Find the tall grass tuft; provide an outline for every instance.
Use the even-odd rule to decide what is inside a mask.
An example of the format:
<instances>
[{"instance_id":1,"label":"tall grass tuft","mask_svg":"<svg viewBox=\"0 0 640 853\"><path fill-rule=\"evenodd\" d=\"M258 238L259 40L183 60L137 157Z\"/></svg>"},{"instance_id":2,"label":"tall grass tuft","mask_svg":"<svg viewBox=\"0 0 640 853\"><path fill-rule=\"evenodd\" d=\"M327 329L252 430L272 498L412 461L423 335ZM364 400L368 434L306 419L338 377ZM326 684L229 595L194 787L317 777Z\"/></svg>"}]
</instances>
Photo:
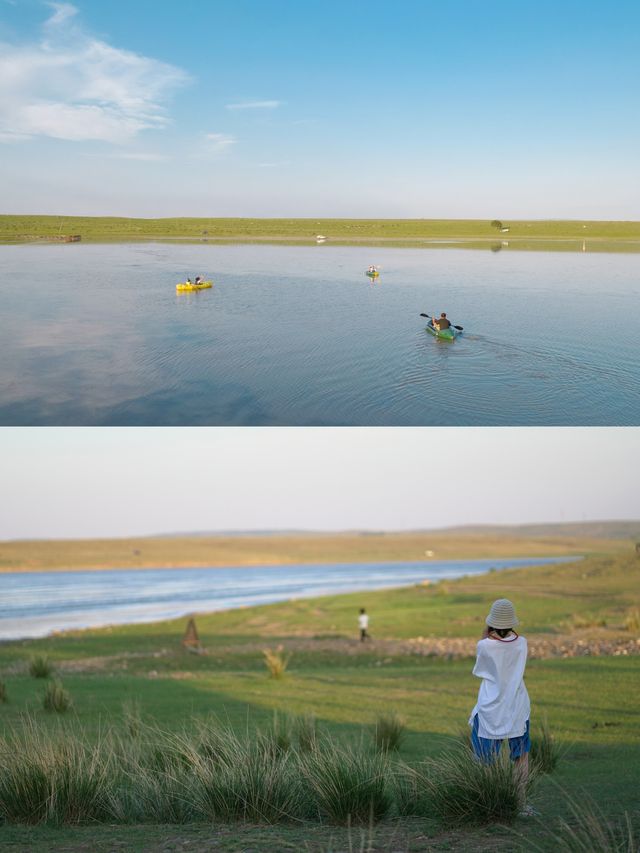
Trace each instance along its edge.
<instances>
[{"instance_id":1,"label":"tall grass tuft","mask_svg":"<svg viewBox=\"0 0 640 853\"><path fill-rule=\"evenodd\" d=\"M303 807L303 793L300 781L300 772L292 753L274 755L263 740L252 741L240 740L232 732L227 732L227 753L219 763L214 764L202 758L194 757L193 771L194 777L194 809L200 820L227 821L238 820L271 824L292 819L300 815Z\"/></svg>"},{"instance_id":2,"label":"tall grass tuft","mask_svg":"<svg viewBox=\"0 0 640 853\"><path fill-rule=\"evenodd\" d=\"M531 850L548 850L552 844L552 849L566 853L636 853L640 848L639 840L636 835L629 815L626 811L623 817L612 820L606 817L594 801L588 797L579 804L569 797L567 800L571 816L568 820L560 819L558 830L549 830L539 837L544 846L532 845Z\"/></svg>"},{"instance_id":3,"label":"tall grass tuft","mask_svg":"<svg viewBox=\"0 0 640 853\"><path fill-rule=\"evenodd\" d=\"M433 810L420 774L415 772L414 769L405 764L399 763L394 767L390 778L393 791L393 797L398 815L407 816L433 817Z\"/></svg>"},{"instance_id":4,"label":"tall grass tuft","mask_svg":"<svg viewBox=\"0 0 640 853\"><path fill-rule=\"evenodd\" d=\"M91 747L75 736L41 730L30 720L26 720L25 730L20 737L12 733L0 743L0 749L3 755L3 772L0 776L0 822L35 824L39 823L70 824L111 819L114 813L111 756L109 748L102 741Z\"/></svg>"},{"instance_id":5,"label":"tall grass tuft","mask_svg":"<svg viewBox=\"0 0 640 853\"><path fill-rule=\"evenodd\" d=\"M546 717L543 717L537 734L531 738L531 748L529 758L530 766L536 773L543 774L549 774L553 772L557 765L560 758L560 750L556 741L552 734Z\"/></svg>"},{"instance_id":6,"label":"tall grass tuft","mask_svg":"<svg viewBox=\"0 0 640 853\"><path fill-rule=\"evenodd\" d=\"M318 740L318 724L317 719L314 714L307 714L296 718L294 726L294 730L297 742L299 752L304 753L311 752L317 748Z\"/></svg>"},{"instance_id":7,"label":"tall grass tuft","mask_svg":"<svg viewBox=\"0 0 640 853\"><path fill-rule=\"evenodd\" d=\"M640 630L640 611L638 608L634 608L629 610L625 618L624 624L626 631L637 632Z\"/></svg>"},{"instance_id":8,"label":"tall grass tuft","mask_svg":"<svg viewBox=\"0 0 640 853\"><path fill-rule=\"evenodd\" d=\"M139 702L135 699L129 699L122 702L122 711L124 726L130 738L134 739L139 737L142 731L143 725L141 711Z\"/></svg>"},{"instance_id":9,"label":"tall grass tuft","mask_svg":"<svg viewBox=\"0 0 640 853\"><path fill-rule=\"evenodd\" d=\"M319 748L306 756L302 769L313 800L321 814L340 824L377 822L386 816L392 806L392 798L386 782L389 770L388 762L385 755L348 747L342 747L328 740L323 740Z\"/></svg>"},{"instance_id":10,"label":"tall grass tuft","mask_svg":"<svg viewBox=\"0 0 640 853\"><path fill-rule=\"evenodd\" d=\"M32 657L29 662L29 672L32 677L37 678L48 678L53 674L54 668L52 663L48 656L44 655L37 655Z\"/></svg>"},{"instance_id":11,"label":"tall grass tuft","mask_svg":"<svg viewBox=\"0 0 640 853\"><path fill-rule=\"evenodd\" d=\"M271 726L266 731L261 733L258 737L258 741L262 744L264 749L276 757L285 753L291 749L293 745L293 724L291 718L287 715L278 714L275 710Z\"/></svg>"},{"instance_id":12,"label":"tall grass tuft","mask_svg":"<svg viewBox=\"0 0 640 853\"><path fill-rule=\"evenodd\" d=\"M448 825L473 824L484 824L494 822L510 823L517 817L524 803L516 767L509 759L508 750L503 749L498 757L491 764L485 764L477 760L468 748L458 748L435 759L428 760L415 770L417 788L422 791L430 803L432 814Z\"/></svg>"},{"instance_id":13,"label":"tall grass tuft","mask_svg":"<svg viewBox=\"0 0 640 853\"><path fill-rule=\"evenodd\" d=\"M275 650L267 649L263 650L264 661L271 678L280 679L283 677L288 665L291 655L284 655L283 645L279 645Z\"/></svg>"},{"instance_id":14,"label":"tall grass tuft","mask_svg":"<svg viewBox=\"0 0 640 853\"><path fill-rule=\"evenodd\" d=\"M43 696L43 707L47 712L64 713L72 706L72 700L70 695L60 682L52 681L47 684Z\"/></svg>"},{"instance_id":15,"label":"tall grass tuft","mask_svg":"<svg viewBox=\"0 0 640 853\"><path fill-rule=\"evenodd\" d=\"M400 747L406 733L404 721L394 712L390 712L378 716L374 730L374 740L376 748L381 752L397 751Z\"/></svg>"},{"instance_id":16,"label":"tall grass tuft","mask_svg":"<svg viewBox=\"0 0 640 853\"><path fill-rule=\"evenodd\" d=\"M8 703L8 695L6 686L5 682L0 682L0 703Z\"/></svg>"}]
</instances>

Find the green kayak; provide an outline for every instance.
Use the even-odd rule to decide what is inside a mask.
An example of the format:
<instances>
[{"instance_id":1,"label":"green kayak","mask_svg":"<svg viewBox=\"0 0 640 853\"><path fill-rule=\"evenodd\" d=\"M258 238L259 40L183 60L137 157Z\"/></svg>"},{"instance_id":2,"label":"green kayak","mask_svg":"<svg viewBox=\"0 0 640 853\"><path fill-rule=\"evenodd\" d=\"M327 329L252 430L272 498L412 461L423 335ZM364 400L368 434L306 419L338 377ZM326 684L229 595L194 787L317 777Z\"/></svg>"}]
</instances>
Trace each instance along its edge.
<instances>
[{"instance_id":1,"label":"green kayak","mask_svg":"<svg viewBox=\"0 0 640 853\"><path fill-rule=\"evenodd\" d=\"M430 321L425 328L431 334L439 339L444 340L452 341L461 334L461 333L452 326L446 329L440 330L436 329Z\"/></svg>"}]
</instances>

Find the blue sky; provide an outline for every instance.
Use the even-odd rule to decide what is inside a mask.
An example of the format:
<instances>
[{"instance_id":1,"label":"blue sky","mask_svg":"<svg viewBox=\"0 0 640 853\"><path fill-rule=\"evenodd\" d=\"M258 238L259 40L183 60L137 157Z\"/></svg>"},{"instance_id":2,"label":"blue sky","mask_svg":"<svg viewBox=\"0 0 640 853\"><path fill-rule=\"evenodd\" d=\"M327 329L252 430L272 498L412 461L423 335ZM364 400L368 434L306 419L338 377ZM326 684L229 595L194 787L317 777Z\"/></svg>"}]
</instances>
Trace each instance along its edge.
<instances>
[{"instance_id":1,"label":"blue sky","mask_svg":"<svg viewBox=\"0 0 640 853\"><path fill-rule=\"evenodd\" d=\"M180 3L145 0L77 0L72 4L22 0L0 1L0 212L137 215L430 217L640 219L640 6L635 2L503 2L408 0L327 0L319 5L289 0L184 0Z\"/></svg>"},{"instance_id":2,"label":"blue sky","mask_svg":"<svg viewBox=\"0 0 640 853\"><path fill-rule=\"evenodd\" d=\"M462 428L453 429L391 428L119 428L3 428L0 450L0 539L123 536L185 531L303 529L325 530L434 528L469 523L515 523L612 519L640 519L640 493L636 483L640 465L640 446L637 429L565 428L528 429Z\"/></svg>"}]
</instances>

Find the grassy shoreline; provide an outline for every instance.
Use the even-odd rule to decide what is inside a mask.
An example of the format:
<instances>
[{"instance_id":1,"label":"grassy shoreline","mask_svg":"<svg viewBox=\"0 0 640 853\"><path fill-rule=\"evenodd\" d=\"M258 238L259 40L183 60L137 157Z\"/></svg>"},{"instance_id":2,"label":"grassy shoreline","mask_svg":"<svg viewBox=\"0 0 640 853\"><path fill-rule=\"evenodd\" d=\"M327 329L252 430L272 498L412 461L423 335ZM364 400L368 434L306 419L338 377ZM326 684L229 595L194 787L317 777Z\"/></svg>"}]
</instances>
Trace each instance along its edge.
<instances>
[{"instance_id":1,"label":"grassy shoreline","mask_svg":"<svg viewBox=\"0 0 640 853\"><path fill-rule=\"evenodd\" d=\"M572 817L566 797L596 799L606 820L618 822L626 811L640 830L634 774L640 755L640 729L637 716L640 653L591 655L591 643L601 636L638 638L638 624L624 621L637 611L637 557L592 556L581 563L535 567L393 590L332 596L196 616L205 655L189 654L181 645L186 619L75 632L49 638L0 644L0 676L6 685L8 702L0 707L0 736L23 731L25 711L45 735L62 730L96 744L110 724L136 750L145 731L181 732L213 715L240 735L265 730L287 715L314 715L321 732L346 745L369 744L376 715L396 709L403 717L407 733L397 758L411 768L449 748L459 738L475 698L477 683L471 675L471 660L489 603L502 594L516 601L524 635L531 641L572 636L583 652L529 660L526 680L534 708L533 727L546 717L562 751L555 778L541 780L533 799L547 828ZM206 825L157 820L145 813L146 825L92 824L91 848L107 851L116 840L128 848L165 849L168 836L177 850L191 841L189 849L237 851L247 845L264 851L350 849L344 833L339 848L330 845L329 824L313 821L272 826L214 821ZM564 850L540 834L540 821L517 822L517 837L497 825L456 829L437 822L432 816L403 820L390 816L375 827L373 850L500 850ZM88 829L71 826L0 825L0 835L10 850L29 849L36 838L39 850L85 850ZM48 714L41 705L43 680L28 677L28 661L36 654L48 655L75 705L67 715ZM431 637L464 640L467 651L463 657L412 653L393 639ZM284 679L268 679L260 650L280 644L293 655ZM354 622L359 605L371 612L372 643L359 643ZM396 830L401 834L401 846L389 846Z\"/></svg>"},{"instance_id":2,"label":"grassy shoreline","mask_svg":"<svg viewBox=\"0 0 640 853\"><path fill-rule=\"evenodd\" d=\"M505 220L503 232L488 220L442 220L422 219L400 220L383 219L379 220L335 219L173 218L153 219L110 217L0 215L0 243L59 242L66 236L79 235L84 242L168 240L194 240L200 242L258 242L315 244L317 235L325 235L328 242L345 245L369 244L390 245L484 248L496 251L503 248L606 251L613 249L640 251L640 222L609 221Z\"/></svg>"},{"instance_id":3,"label":"grassy shoreline","mask_svg":"<svg viewBox=\"0 0 640 853\"><path fill-rule=\"evenodd\" d=\"M122 539L15 541L0 542L0 572L75 571L108 569L211 568L265 565L389 562L459 559L580 555L592 553L629 553L634 546L629 538L616 539L575 534L500 535L495 533L465 535L439 532L416 533L284 535L260 536L143 537Z\"/></svg>"}]
</instances>

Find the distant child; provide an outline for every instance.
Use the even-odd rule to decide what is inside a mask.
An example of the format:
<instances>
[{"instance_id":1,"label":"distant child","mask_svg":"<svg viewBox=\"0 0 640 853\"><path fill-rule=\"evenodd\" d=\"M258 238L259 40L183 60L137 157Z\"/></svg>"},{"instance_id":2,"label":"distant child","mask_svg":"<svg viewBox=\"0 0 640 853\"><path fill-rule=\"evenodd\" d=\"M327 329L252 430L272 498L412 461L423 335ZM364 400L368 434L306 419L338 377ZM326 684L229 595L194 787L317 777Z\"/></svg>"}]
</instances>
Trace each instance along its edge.
<instances>
[{"instance_id":1,"label":"distant child","mask_svg":"<svg viewBox=\"0 0 640 853\"><path fill-rule=\"evenodd\" d=\"M504 739L508 739L511 759L517 766L522 799L524 803L528 773L530 702L524 679L528 648L526 639L513 630L519 623L514 606L508 599L498 599L493 604L485 621L487 626L477 646L477 656L473 674L482 680L479 689L477 702L471 713L469 724L472 729L471 740L476 757L489 764L499 752ZM532 814L533 810L528 805L522 814Z\"/></svg>"},{"instance_id":2,"label":"distant child","mask_svg":"<svg viewBox=\"0 0 640 853\"><path fill-rule=\"evenodd\" d=\"M358 618L358 622L360 633L360 641L363 642L369 638L368 629L369 621L369 617L366 613L365 609L361 607L360 612Z\"/></svg>"}]
</instances>

